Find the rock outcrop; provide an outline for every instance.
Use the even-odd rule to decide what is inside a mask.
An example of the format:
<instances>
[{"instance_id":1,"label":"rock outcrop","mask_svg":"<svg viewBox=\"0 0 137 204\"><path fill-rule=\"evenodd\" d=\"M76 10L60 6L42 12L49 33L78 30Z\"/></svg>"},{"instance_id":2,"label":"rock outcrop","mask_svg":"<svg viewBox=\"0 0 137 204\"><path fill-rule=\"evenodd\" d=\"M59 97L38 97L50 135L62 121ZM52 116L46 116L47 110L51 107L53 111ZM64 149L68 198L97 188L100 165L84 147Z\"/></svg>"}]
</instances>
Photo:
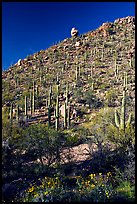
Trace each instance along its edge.
<instances>
[{"instance_id":1,"label":"rock outcrop","mask_svg":"<svg viewBox=\"0 0 137 204\"><path fill-rule=\"evenodd\" d=\"M73 37L77 37L78 35L78 30L77 30L74 28L72 28L71 31L71 36Z\"/></svg>"}]
</instances>

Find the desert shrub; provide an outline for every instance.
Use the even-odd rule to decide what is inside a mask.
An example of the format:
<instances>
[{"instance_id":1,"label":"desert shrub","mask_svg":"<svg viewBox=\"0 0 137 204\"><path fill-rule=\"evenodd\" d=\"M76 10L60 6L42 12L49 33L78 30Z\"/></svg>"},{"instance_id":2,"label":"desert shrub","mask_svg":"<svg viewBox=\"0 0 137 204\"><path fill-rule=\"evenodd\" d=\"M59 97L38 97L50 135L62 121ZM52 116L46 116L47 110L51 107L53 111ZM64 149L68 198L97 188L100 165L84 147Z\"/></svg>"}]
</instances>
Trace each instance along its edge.
<instances>
[{"instance_id":1,"label":"desert shrub","mask_svg":"<svg viewBox=\"0 0 137 204\"><path fill-rule=\"evenodd\" d=\"M115 105L115 101L117 97L117 95L116 91L113 90L113 89L109 89L111 90L107 91L106 96L106 101L105 102L107 106L112 107Z\"/></svg>"},{"instance_id":2,"label":"desert shrub","mask_svg":"<svg viewBox=\"0 0 137 204\"><path fill-rule=\"evenodd\" d=\"M91 108L96 108L97 104L97 100L98 101L93 93L92 89L90 89L84 93L84 98L85 102L89 105L89 108L93 107Z\"/></svg>"},{"instance_id":3,"label":"desert shrub","mask_svg":"<svg viewBox=\"0 0 137 204\"><path fill-rule=\"evenodd\" d=\"M26 189L23 195L19 200L25 202L46 202L67 201L69 202L74 201L86 201L101 202L109 201L113 194L113 187L111 183L111 179L112 175L111 172L109 172L103 175L102 173L96 174L91 174L84 178L85 177L79 176L74 177L76 178L58 177L46 177L42 179L40 179L36 182L30 185L30 187ZM72 181L72 185L68 184Z\"/></svg>"},{"instance_id":4,"label":"desert shrub","mask_svg":"<svg viewBox=\"0 0 137 204\"><path fill-rule=\"evenodd\" d=\"M43 157L42 159L43 155L47 161L47 165L51 165L53 161L57 160L59 156L59 150L61 143L61 138L60 140L61 133L59 132L57 132L53 129L49 129L43 124L38 124L36 125L32 125L28 127L25 131L24 136L22 139L22 145L23 149L27 152L25 153L31 155L31 157L36 156L36 158L40 160L43 165Z\"/></svg>"},{"instance_id":5,"label":"desert shrub","mask_svg":"<svg viewBox=\"0 0 137 204\"><path fill-rule=\"evenodd\" d=\"M134 185L130 185L132 184L128 181L121 181L121 183L115 188L115 192L113 196L112 201L113 201L117 202L115 201L121 202L119 201L124 202L131 202L135 201L135 187Z\"/></svg>"},{"instance_id":6,"label":"desert shrub","mask_svg":"<svg viewBox=\"0 0 137 204\"><path fill-rule=\"evenodd\" d=\"M118 128L111 124L108 127L108 133L107 131L108 139L110 140L116 143L117 143L117 145L125 147L125 148L130 145L134 145L135 141L135 128L133 127L129 127L125 129L125 132L122 130Z\"/></svg>"}]
</instances>

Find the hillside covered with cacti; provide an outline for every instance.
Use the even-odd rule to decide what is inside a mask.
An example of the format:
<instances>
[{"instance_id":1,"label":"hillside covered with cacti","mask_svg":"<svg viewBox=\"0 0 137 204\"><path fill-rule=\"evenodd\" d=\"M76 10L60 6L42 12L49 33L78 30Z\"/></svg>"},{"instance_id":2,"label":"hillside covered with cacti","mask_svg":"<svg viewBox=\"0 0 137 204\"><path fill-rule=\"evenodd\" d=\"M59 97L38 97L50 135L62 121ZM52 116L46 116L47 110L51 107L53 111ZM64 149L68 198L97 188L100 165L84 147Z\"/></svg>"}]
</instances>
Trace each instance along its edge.
<instances>
[{"instance_id":1,"label":"hillside covered with cacti","mask_svg":"<svg viewBox=\"0 0 137 204\"><path fill-rule=\"evenodd\" d=\"M30 162L34 163L39 159L38 165L42 164L41 171L43 175L49 175L49 173L59 171L61 175L66 176L65 172L72 166L75 176L79 176L83 169L82 177L90 173L95 173L101 170L104 174L108 171L115 171L115 167L128 172L130 160L129 157L124 155L126 150L131 156L134 151L135 105L135 17L128 16L123 18L117 19L113 22L109 22L103 23L98 29L82 34L74 33L74 36L65 39L57 44L53 45L47 49L38 52L28 56L24 59L19 59L18 62L2 73L2 119L3 157L3 177L4 183L11 182L17 178L24 178L28 180L33 180L31 176L25 172L24 168L33 169ZM43 152L44 146L44 136L46 130L47 136L54 144L46 146L47 150ZM78 152L84 152L84 144L88 150L88 156L77 159ZM11 153L11 161L15 155L17 163L14 160L10 171L6 165ZM15 170L15 166L21 169L19 174ZM113 196L112 200L118 199L119 194ZM126 165L121 162L128 157ZM39 175L41 175L38 170L34 173ZM84 198L81 193L80 202ZM131 184L134 179L129 178ZM95 152L99 154L94 157ZM35 157L32 160L31 154ZM111 153L112 159L108 156ZM90 162L87 166L85 162ZM3 199L8 199L6 195ZM66 169L62 172L61 168ZM24 202L29 201L25 198ZM53 201L59 201L54 198ZM106 151L110 151L108 155ZM79 167L75 166L78 163ZM113 158L115 164L113 165Z\"/></svg>"}]
</instances>

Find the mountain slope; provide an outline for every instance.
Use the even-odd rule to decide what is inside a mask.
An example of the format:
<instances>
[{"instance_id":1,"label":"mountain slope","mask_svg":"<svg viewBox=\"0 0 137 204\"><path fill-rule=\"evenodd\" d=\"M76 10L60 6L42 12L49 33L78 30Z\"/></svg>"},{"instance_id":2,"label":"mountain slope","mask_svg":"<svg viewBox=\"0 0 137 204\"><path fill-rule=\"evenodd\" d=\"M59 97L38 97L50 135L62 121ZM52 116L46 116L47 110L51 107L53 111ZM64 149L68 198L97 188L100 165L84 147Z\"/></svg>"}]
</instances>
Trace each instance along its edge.
<instances>
[{"instance_id":1,"label":"mountain slope","mask_svg":"<svg viewBox=\"0 0 137 204\"><path fill-rule=\"evenodd\" d=\"M48 106L50 86L52 86L52 106L55 111L57 91L56 88L57 75L59 80L59 106L61 107L64 103L66 99L65 97L66 85L69 84L69 99L71 110L71 122L76 124L85 122L85 116L92 113L100 108L109 106L110 107L120 107L123 90L123 82L124 74L126 71L128 79L127 102L127 109L134 112L135 100L135 17L127 17L115 20L114 23L104 23L97 29L74 38L73 37L65 39L57 45L52 46L45 50L42 50L21 60L2 73L2 105L5 107L9 107L13 102L13 107L16 111L16 106L19 105L20 109L20 118L24 118L25 106L25 96L28 96L28 123L38 122L39 119L42 122L47 123L48 119ZM35 80L35 95L36 109L34 113L30 114L30 94L33 90L33 84ZM52 112L52 120L54 125L55 119L54 114ZM63 121L62 117L59 118Z\"/></svg>"}]
</instances>

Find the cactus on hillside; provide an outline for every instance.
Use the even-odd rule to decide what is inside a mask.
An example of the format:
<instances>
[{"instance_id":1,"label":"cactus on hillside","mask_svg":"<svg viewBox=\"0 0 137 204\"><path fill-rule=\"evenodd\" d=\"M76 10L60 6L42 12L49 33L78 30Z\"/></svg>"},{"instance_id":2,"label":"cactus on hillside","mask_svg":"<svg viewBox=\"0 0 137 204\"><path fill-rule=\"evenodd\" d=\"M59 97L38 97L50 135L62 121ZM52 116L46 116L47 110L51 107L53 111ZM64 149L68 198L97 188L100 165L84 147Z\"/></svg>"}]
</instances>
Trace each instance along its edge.
<instances>
[{"instance_id":1,"label":"cactus on hillside","mask_svg":"<svg viewBox=\"0 0 137 204\"><path fill-rule=\"evenodd\" d=\"M25 94L25 116L27 116L27 96Z\"/></svg>"},{"instance_id":2,"label":"cactus on hillside","mask_svg":"<svg viewBox=\"0 0 137 204\"><path fill-rule=\"evenodd\" d=\"M88 57L87 52L85 52L84 55L84 60L86 63L87 59L87 55Z\"/></svg>"},{"instance_id":3,"label":"cactus on hillside","mask_svg":"<svg viewBox=\"0 0 137 204\"><path fill-rule=\"evenodd\" d=\"M39 95L39 92L38 85L36 85L36 97L40 96Z\"/></svg>"},{"instance_id":4,"label":"cactus on hillside","mask_svg":"<svg viewBox=\"0 0 137 204\"><path fill-rule=\"evenodd\" d=\"M128 72L124 72L124 82L123 86L126 91L127 89L127 87L128 82L127 78L128 80L127 73Z\"/></svg>"},{"instance_id":5,"label":"cactus on hillside","mask_svg":"<svg viewBox=\"0 0 137 204\"><path fill-rule=\"evenodd\" d=\"M103 62L104 54L104 47L102 47L102 52L101 59Z\"/></svg>"},{"instance_id":6,"label":"cactus on hillside","mask_svg":"<svg viewBox=\"0 0 137 204\"><path fill-rule=\"evenodd\" d=\"M30 115L32 115L32 93L30 89Z\"/></svg>"},{"instance_id":7,"label":"cactus on hillside","mask_svg":"<svg viewBox=\"0 0 137 204\"><path fill-rule=\"evenodd\" d=\"M10 110L10 121L12 125L13 119L13 103L11 103Z\"/></svg>"},{"instance_id":8,"label":"cactus on hillside","mask_svg":"<svg viewBox=\"0 0 137 204\"><path fill-rule=\"evenodd\" d=\"M68 118L67 125L68 130L70 127L70 102L68 105L68 109L67 120Z\"/></svg>"},{"instance_id":9,"label":"cactus on hillside","mask_svg":"<svg viewBox=\"0 0 137 204\"><path fill-rule=\"evenodd\" d=\"M75 74L76 78L76 82L78 79L78 65L76 65L76 70Z\"/></svg>"},{"instance_id":10,"label":"cactus on hillside","mask_svg":"<svg viewBox=\"0 0 137 204\"><path fill-rule=\"evenodd\" d=\"M20 115L19 109L19 105L16 105L17 112L16 117L17 123L19 120L19 113Z\"/></svg>"},{"instance_id":11,"label":"cactus on hillside","mask_svg":"<svg viewBox=\"0 0 137 204\"><path fill-rule=\"evenodd\" d=\"M67 126L67 113L66 110L67 112L66 105L66 101L64 104L64 128L68 127Z\"/></svg>"},{"instance_id":12,"label":"cactus on hillside","mask_svg":"<svg viewBox=\"0 0 137 204\"><path fill-rule=\"evenodd\" d=\"M59 128L59 83L58 74L57 77L57 83L56 81L57 88L57 92L56 105L56 117L55 128L57 132Z\"/></svg>"},{"instance_id":13,"label":"cactus on hillside","mask_svg":"<svg viewBox=\"0 0 137 204\"><path fill-rule=\"evenodd\" d=\"M91 64L91 77L93 77L93 66Z\"/></svg>"},{"instance_id":14,"label":"cactus on hillside","mask_svg":"<svg viewBox=\"0 0 137 204\"><path fill-rule=\"evenodd\" d=\"M34 114L35 110L35 81L33 81L33 90L32 103L32 111Z\"/></svg>"},{"instance_id":15,"label":"cactus on hillside","mask_svg":"<svg viewBox=\"0 0 137 204\"><path fill-rule=\"evenodd\" d=\"M93 92L94 88L94 81L92 81L91 89Z\"/></svg>"},{"instance_id":16,"label":"cactus on hillside","mask_svg":"<svg viewBox=\"0 0 137 204\"><path fill-rule=\"evenodd\" d=\"M42 85L42 75L40 73L40 85Z\"/></svg>"},{"instance_id":17,"label":"cactus on hillside","mask_svg":"<svg viewBox=\"0 0 137 204\"><path fill-rule=\"evenodd\" d=\"M123 90L124 88L123 93L122 102L121 109L121 113L120 117L115 109L115 123L116 127L118 127L120 129L124 130L124 133L127 126L128 127L131 123L132 114L130 112L129 117L127 121L127 123L125 119L126 105L126 98L127 82L127 74L124 74L124 85Z\"/></svg>"},{"instance_id":18,"label":"cactus on hillside","mask_svg":"<svg viewBox=\"0 0 137 204\"><path fill-rule=\"evenodd\" d=\"M129 63L130 69L132 66L132 58L130 58Z\"/></svg>"},{"instance_id":19,"label":"cactus on hillside","mask_svg":"<svg viewBox=\"0 0 137 204\"><path fill-rule=\"evenodd\" d=\"M51 106L49 104L48 109L48 126L51 126Z\"/></svg>"},{"instance_id":20,"label":"cactus on hillside","mask_svg":"<svg viewBox=\"0 0 137 204\"><path fill-rule=\"evenodd\" d=\"M66 87L66 107L68 104L68 92L69 86L67 82Z\"/></svg>"},{"instance_id":21,"label":"cactus on hillside","mask_svg":"<svg viewBox=\"0 0 137 204\"><path fill-rule=\"evenodd\" d=\"M52 94L52 86L50 86L49 93L49 97L48 106L51 106L51 102Z\"/></svg>"},{"instance_id":22,"label":"cactus on hillside","mask_svg":"<svg viewBox=\"0 0 137 204\"><path fill-rule=\"evenodd\" d=\"M56 107L56 121L55 128L58 132L59 126L59 98L57 94Z\"/></svg>"},{"instance_id":23,"label":"cactus on hillside","mask_svg":"<svg viewBox=\"0 0 137 204\"><path fill-rule=\"evenodd\" d=\"M119 72L118 65L116 65L115 68L115 76L118 82Z\"/></svg>"}]
</instances>

